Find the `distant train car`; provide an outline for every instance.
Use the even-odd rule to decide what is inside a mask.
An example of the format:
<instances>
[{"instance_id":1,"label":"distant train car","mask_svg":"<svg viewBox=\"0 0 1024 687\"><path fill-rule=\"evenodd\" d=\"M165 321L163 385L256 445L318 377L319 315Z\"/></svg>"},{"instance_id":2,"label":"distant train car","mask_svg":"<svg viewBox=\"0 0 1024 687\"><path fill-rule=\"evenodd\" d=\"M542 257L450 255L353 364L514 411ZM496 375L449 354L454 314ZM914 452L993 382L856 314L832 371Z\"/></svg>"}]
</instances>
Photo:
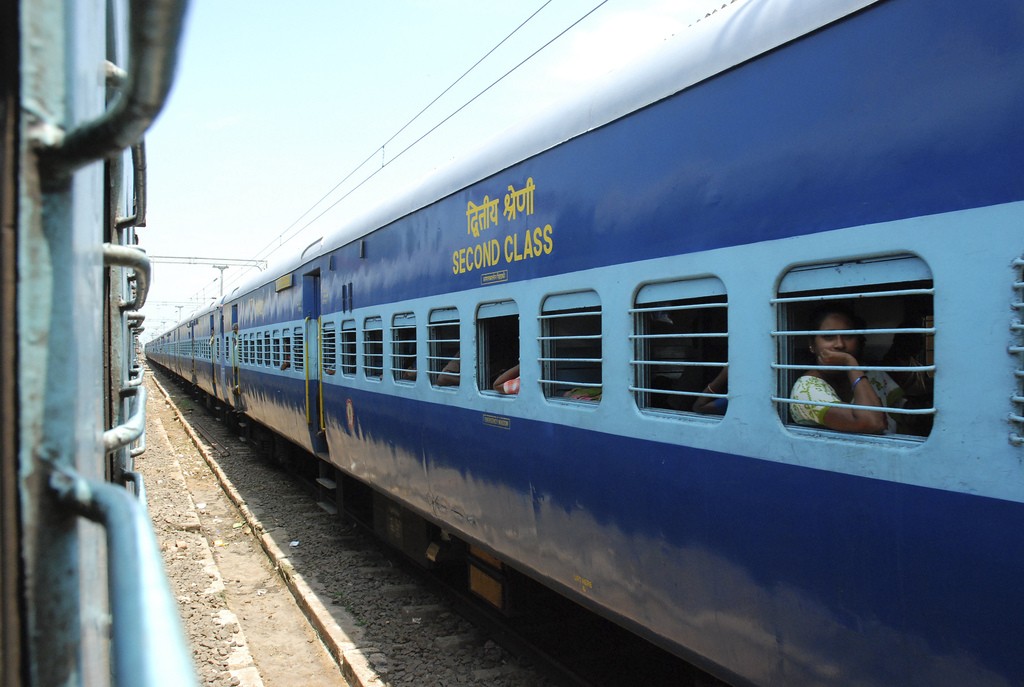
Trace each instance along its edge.
<instances>
[{"instance_id":1,"label":"distant train car","mask_svg":"<svg viewBox=\"0 0 1024 687\"><path fill-rule=\"evenodd\" d=\"M1024 4L1015 1L837 0L810 3L752 0L734 3L690 28L669 54L602 84L589 98L550 114L306 251L150 343L146 354L188 380L318 457L320 483L347 512L373 523L388 540L422 559L462 554L472 589L499 606L507 605L515 574L528 575L737 685L1015 685L1024 681L1021 622L1024 612L1024 365L1020 311L1024 304ZM519 391L509 395L495 385L518 365ZM837 379L834 400L802 391Z\"/></svg>"},{"instance_id":2,"label":"distant train car","mask_svg":"<svg viewBox=\"0 0 1024 687\"><path fill-rule=\"evenodd\" d=\"M0 8L0 81L2 85L0 153L0 282L0 522L3 544L0 559L0 684L7 686L195 685L194 670L145 507L145 488L132 462L145 450L145 391L139 342L149 278L149 260L137 245L136 227L145 226L145 169L143 134L162 105L170 84L185 3L110 0L52 1L6 2Z\"/></svg>"}]
</instances>

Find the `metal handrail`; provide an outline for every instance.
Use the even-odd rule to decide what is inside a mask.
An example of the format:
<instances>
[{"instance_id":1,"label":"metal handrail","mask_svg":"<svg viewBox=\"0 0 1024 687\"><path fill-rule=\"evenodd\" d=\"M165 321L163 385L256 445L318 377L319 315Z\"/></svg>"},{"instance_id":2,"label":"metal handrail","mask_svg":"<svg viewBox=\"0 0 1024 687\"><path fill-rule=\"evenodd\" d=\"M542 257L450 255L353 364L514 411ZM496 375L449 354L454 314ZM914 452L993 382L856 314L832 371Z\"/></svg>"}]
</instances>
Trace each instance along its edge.
<instances>
[{"instance_id":1,"label":"metal handrail","mask_svg":"<svg viewBox=\"0 0 1024 687\"><path fill-rule=\"evenodd\" d=\"M66 180L73 171L93 161L113 156L138 142L164 106L172 84L188 0L133 0L130 5L129 68L125 86L110 109L100 116L50 141L40 139L40 159L59 179Z\"/></svg>"},{"instance_id":2,"label":"metal handrail","mask_svg":"<svg viewBox=\"0 0 1024 687\"><path fill-rule=\"evenodd\" d=\"M103 246L104 264L108 266L118 266L133 268L136 287L133 300L120 303L121 311L135 311L141 309L145 303L149 287L151 271L151 263L149 258L143 250L135 247L104 243Z\"/></svg>"},{"instance_id":3,"label":"metal handrail","mask_svg":"<svg viewBox=\"0 0 1024 687\"><path fill-rule=\"evenodd\" d=\"M133 471L126 471L123 476L126 485L131 485L135 496L139 501L145 511L148 513L148 502L143 475L141 473Z\"/></svg>"},{"instance_id":4,"label":"metal handrail","mask_svg":"<svg viewBox=\"0 0 1024 687\"><path fill-rule=\"evenodd\" d=\"M312 423L312 417L310 411L310 397L309 388L310 384L309 367L307 360L308 344L307 338L308 330L308 324L311 318L307 316L304 320L302 329L304 344L303 342L302 363L304 371L305 395L305 412L307 425Z\"/></svg>"},{"instance_id":5,"label":"metal handrail","mask_svg":"<svg viewBox=\"0 0 1024 687\"><path fill-rule=\"evenodd\" d=\"M147 180L145 142L144 140L132 146L134 206L134 214L126 217L118 217L115 224L118 230L130 227L146 227L146 198Z\"/></svg>"},{"instance_id":6,"label":"metal handrail","mask_svg":"<svg viewBox=\"0 0 1024 687\"><path fill-rule=\"evenodd\" d=\"M124 389L120 392L122 397L135 396L135 409L125 423L104 432L103 437L104 447L107 452L114 451L130 444L139 438L145 432L147 389L141 385Z\"/></svg>"},{"instance_id":7,"label":"metal handrail","mask_svg":"<svg viewBox=\"0 0 1024 687\"><path fill-rule=\"evenodd\" d=\"M129 371L129 377L125 384L126 388L136 387L142 385L144 378L144 368L138 365L134 365Z\"/></svg>"},{"instance_id":8,"label":"metal handrail","mask_svg":"<svg viewBox=\"0 0 1024 687\"><path fill-rule=\"evenodd\" d=\"M322 329L322 318L318 316L317 325L317 341L319 378L318 379L318 402L319 430L326 430L323 395L324 391L323 354Z\"/></svg>"},{"instance_id":9,"label":"metal handrail","mask_svg":"<svg viewBox=\"0 0 1024 687\"><path fill-rule=\"evenodd\" d=\"M133 459L143 455L147 449L146 444L146 434L144 431L136 442L138 442L136 446L130 449L129 455Z\"/></svg>"},{"instance_id":10,"label":"metal handrail","mask_svg":"<svg viewBox=\"0 0 1024 687\"><path fill-rule=\"evenodd\" d=\"M191 655L187 648L177 606L171 595L162 560L143 502L121 487L102 481L85 479L68 467L54 468L50 476L50 485L59 500L80 515L103 526L106 530L108 585L111 611L112 654L117 684L144 687L189 687L197 684Z\"/></svg>"}]
</instances>

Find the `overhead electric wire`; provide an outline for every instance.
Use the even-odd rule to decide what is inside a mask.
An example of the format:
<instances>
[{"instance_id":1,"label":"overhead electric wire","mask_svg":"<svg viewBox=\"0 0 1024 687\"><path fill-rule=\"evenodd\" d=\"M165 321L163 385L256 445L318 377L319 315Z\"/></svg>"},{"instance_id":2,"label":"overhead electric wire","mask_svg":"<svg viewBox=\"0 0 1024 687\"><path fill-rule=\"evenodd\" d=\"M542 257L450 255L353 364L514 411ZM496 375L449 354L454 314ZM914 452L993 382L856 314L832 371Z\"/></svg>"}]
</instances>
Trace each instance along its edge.
<instances>
[{"instance_id":1,"label":"overhead electric wire","mask_svg":"<svg viewBox=\"0 0 1024 687\"><path fill-rule=\"evenodd\" d=\"M432 100L382 144L375 148L369 156L357 165L342 179L336 184L274 239L258 255L272 246L274 242L279 241L287 232L325 200L381 151L404 131L491 55L524 27L528 23L550 4L552 0L548 0L535 11L481 57L468 69ZM270 252L274 251L293 237L288 237ZM297 231L296 235L310 225L306 224Z\"/></svg>"},{"instance_id":2,"label":"overhead electric wire","mask_svg":"<svg viewBox=\"0 0 1024 687\"><path fill-rule=\"evenodd\" d=\"M531 59L585 19L602 6L609 0L602 0L601 2L561 32L521 61L438 123L407 146L360 182L299 229L296 235L308 227L373 178L381 171L448 121L518 69Z\"/></svg>"},{"instance_id":3,"label":"overhead electric wire","mask_svg":"<svg viewBox=\"0 0 1024 687\"><path fill-rule=\"evenodd\" d=\"M257 259L267 257L286 244L343 201L395 161L501 82L559 39L608 2L603 0L527 56L400 151L326 208L285 238L289 231L363 167L454 87L550 4L548 0L494 46L405 124L352 170L275 238L256 254ZM226 284L235 284L249 270L247 269ZM217 285L219 280L215 279L201 289L204 293L207 287Z\"/></svg>"}]
</instances>

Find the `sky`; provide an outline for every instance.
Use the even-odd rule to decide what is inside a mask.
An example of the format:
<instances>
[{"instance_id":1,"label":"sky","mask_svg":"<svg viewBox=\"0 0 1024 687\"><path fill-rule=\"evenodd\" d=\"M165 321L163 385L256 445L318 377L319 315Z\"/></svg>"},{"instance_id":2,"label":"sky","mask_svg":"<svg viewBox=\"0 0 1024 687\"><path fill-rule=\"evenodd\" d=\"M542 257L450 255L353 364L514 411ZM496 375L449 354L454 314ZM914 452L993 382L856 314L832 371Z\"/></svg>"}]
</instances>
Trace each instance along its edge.
<instances>
[{"instance_id":1,"label":"sky","mask_svg":"<svg viewBox=\"0 0 1024 687\"><path fill-rule=\"evenodd\" d=\"M400 189L419 184L429 174L569 94L594 87L611 70L686 36L686 28L731 0L341 0L191 0L174 86L164 109L147 134L147 225L136 232L154 262L143 340L149 341L221 294L221 274L225 294L257 268L234 266L222 271L207 263L177 264L162 262L162 257L269 261L270 265L334 231L345 216L380 203Z\"/></svg>"}]
</instances>

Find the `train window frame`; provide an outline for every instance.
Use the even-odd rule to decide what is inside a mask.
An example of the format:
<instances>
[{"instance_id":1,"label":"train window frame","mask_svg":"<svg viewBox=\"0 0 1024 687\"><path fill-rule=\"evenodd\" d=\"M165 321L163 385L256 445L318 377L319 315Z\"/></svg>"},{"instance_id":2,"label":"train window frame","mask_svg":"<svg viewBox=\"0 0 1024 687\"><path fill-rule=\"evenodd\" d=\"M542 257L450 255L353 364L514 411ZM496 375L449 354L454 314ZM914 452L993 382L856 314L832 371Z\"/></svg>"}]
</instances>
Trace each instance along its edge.
<instances>
[{"instance_id":1,"label":"train window frame","mask_svg":"<svg viewBox=\"0 0 1024 687\"><path fill-rule=\"evenodd\" d=\"M358 362L356 319L347 319L341 322L340 333L340 356L341 372L344 377L353 377L357 374Z\"/></svg>"},{"instance_id":2,"label":"train window frame","mask_svg":"<svg viewBox=\"0 0 1024 687\"><path fill-rule=\"evenodd\" d=\"M382 381L384 366L383 323L380 315L364 317L362 333L363 337L362 344L364 378L373 381Z\"/></svg>"},{"instance_id":3,"label":"train window frame","mask_svg":"<svg viewBox=\"0 0 1024 687\"><path fill-rule=\"evenodd\" d=\"M1013 342L1008 350L1015 358L1015 392L1011 397L1012 411L1008 418L1010 429L1008 439L1011 445L1019 447L1024 445L1024 323L1021 318L1024 313L1024 257L1018 257L1013 262L1013 280L1012 284L1013 296L1010 303L1010 308L1014 314L1010 326L1010 331Z\"/></svg>"},{"instance_id":4,"label":"train window frame","mask_svg":"<svg viewBox=\"0 0 1024 687\"><path fill-rule=\"evenodd\" d=\"M304 326L297 326L293 328L293 366L296 372L301 372L305 370L305 343Z\"/></svg>"},{"instance_id":5,"label":"train window frame","mask_svg":"<svg viewBox=\"0 0 1024 687\"><path fill-rule=\"evenodd\" d=\"M328 375L335 375L337 366L337 331L335 322L332 320L321 320L321 355L320 357L323 374Z\"/></svg>"},{"instance_id":6,"label":"train window frame","mask_svg":"<svg viewBox=\"0 0 1024 687\"><path fill-rule=\"evenodd\" d=\"M268 367L272 365L272 339L270 329L263 331L264 347L264 364Z\"/></svg>"},{"instance_id":7,"label":"train window frame","mask_svg":"<svg viewBox=\"0 0 1024 687\"><path fill-rule=\"evenodd\" d=\"M544 397L550 401L598 405L603 394L603 310L599 295L593 289L549 295L542 302L538 321L540 332L538 339L542 353L538 359L541 371L540 384ZM583 349L583 354L565 355L569 348ZM596 328L585 322L596 317ZM592 344L587 342L597 342L596 356Z\"/></svg>"},{"instance_id":8,"label":"train window frame","mask_svg":"<svg viewBox=\"0 0 1024 687\"><path fill-rule=\"evenodd\" d=\"M934 345L936 329L934 317L934 281L928 264L917 255L900 254L886 256L798 265L783 274L772 300L777 328L771 333L776 342L773 366L776 379L776 395L772 397L779 419L790 431L820 433L825 435L923 442L930 435L937 410L932 389L936 372ZM844 403L804 402L790 398L792 387L802 371L809 369L840 370L844 368L815 365L808 361L804 350L815 333L807 327L814 310L830 304L852 311L864 324L841 333L864 338L858 369L878 379L883 373L889 376L884 385L889 426L885 433L867 435L799 423L792 418L792 406L852 407ZM899 365L897 355L905 355L909 362ZM908 342L917 349L907 353Z\"/></svg>"},{"instance_id":9,"label":"train window frame","mask_svg":"<svg viewBox=\"0 0 1024 687\"><path fill-rule=\"evenodd\" d=\"M477 382L479 391L483 393L500 394L493 387L494 381L507 370L519 364L521 347L520 328L520 316L517 303L512 299L483 303L478 306L476 316L477 340ZM514 334L514 345L506 344Z\"/></svg>"},{"instance_id":10,"label":"train window frame","mask_svg":"<svg viewBox=\"0 0 1024 687\"><path fill-rule=\"evenodd\" d=\"M291 367L292 359L292 340L291 331L287 328L282 329L281 346L281 350L282 356L280 369L285 370L289 369Z\"/></svg>"},{"instance_id":11,"label":"train window frame","mask_svg":"<svg viewBox=\"0 0 1024 687\"><path fill-rule=\"evenodd\" d=\"M391 323L391 370L393 381L402 384L413 384L417 378L417 348L416 315L412 312L394 313Z\"/></svg>"},{"instance_id":12,"label":"train window frame","mask_svg":"<svg viewBox=\"0 0 1024 687\"><path fill-rule=\"evenodd\" d=\"M271 338L272 346L271 365L276 368L280 369L281 365L281 338L279 329L273 329Z\"/></svg>"},{"instance_id":13,"label":"train window frame","mask_svg":"<svg viewBox=\"0 0 1024 687\"><path fill-rule=\"evenodd\" d=\"M462 378L461 370L462 364L461 322L458 309L454 307L432 309L428 316L427 330L428 364L428 377L431 387L440 390L453 390L461 386ZM453 362L458 363L459 371L448 371L444 369ZM455 379L455 383L447 383L450 379Z\"/></svg>"},{"instance_id":14,"label":"train window frame","mask_svg":"<svg viewBox=\"0 0 1024 687\"><path fill-rule=\"evenodd\" d=\"M720 418L726 413L728 400L728 383L717 378L722 373L727 373L729 364L728 299L725 285L718 277L709 276L644 283L637 289L631 309L633 356L630 362L633 373L633 383L629 388L638 409L645 413L678 416ZM710 386L717 381L718 389ZM694 407L698 402L703 410Z\"/></svg>"}]
</instances>

